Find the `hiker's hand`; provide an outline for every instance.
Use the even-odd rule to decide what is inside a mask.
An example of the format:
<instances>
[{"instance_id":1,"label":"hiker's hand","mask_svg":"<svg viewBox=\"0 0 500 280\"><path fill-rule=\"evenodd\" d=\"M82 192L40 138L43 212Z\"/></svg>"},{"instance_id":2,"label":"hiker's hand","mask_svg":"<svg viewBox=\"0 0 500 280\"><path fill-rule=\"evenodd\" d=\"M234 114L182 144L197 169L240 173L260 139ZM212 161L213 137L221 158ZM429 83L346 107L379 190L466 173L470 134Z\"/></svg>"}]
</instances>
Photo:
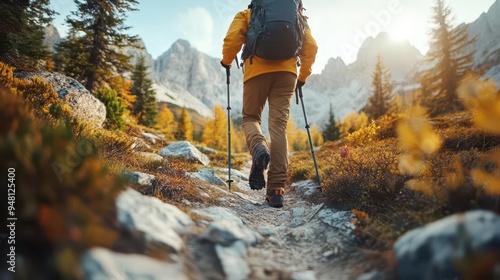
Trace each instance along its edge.
<instances>
[{"instance_id":1,"label":"hiker's hand","mask_svg":"<svg viewBox=\"0 0 500 280\"><path fill-rule=\"evenodd\" d=\"M299 80L297 80L296 89L299 90L305 85L305 82L303 82Z\"/></svg>"},{"instance_id":2,"label":"hiker's hand","mask_svg":"<svg viewBox=\"0 0 500 280\"><path fill-rule=\"evenodd\" d=\"M221 60L220 63L222 66L223 67L228 70L231 68L231 65L225 65Z\"/></svg>"}]
</instances>

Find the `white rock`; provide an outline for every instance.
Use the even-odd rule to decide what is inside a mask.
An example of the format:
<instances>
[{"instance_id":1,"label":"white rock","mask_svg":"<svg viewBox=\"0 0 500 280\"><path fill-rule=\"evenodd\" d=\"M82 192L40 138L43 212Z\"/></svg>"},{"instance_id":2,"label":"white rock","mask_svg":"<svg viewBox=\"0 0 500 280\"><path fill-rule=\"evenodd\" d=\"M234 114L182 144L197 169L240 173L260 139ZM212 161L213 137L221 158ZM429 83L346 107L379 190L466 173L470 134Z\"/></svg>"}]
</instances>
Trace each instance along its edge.
<instances>
[{"instance_id":1,"label":"white rock","mask_svg":"<svg viewBox=\"0 0 500 280\"><path fill-rule=\"evenodd\" d=\"M234 222L238 224L243 225L243 221L236 214L236 213L226 208L222 207L208 207L208 208L193 210L193 212L199 215L208 217L209 218L215 221L220 220L224 220Z\"/></svg>"},{"instance_id":2,"label":"white rock","mask_svg":"<svg viewBox=\"0 0 500 280\"><path fill-rule=\"evenodd\" d=\"M182 157L193 161L197 161L206 166L211 162L206 155L205 155L190 143L186 141L182 141L180 142L176 142L171 144L164 148L160 151L160 155L166 157Z\"/></svg>"},{"instance_id":3,"label":"white rock","mask_svg":"<svg viewBox=\"0 0 500 280\"><path fill-rule=\"evenodd\" d=\"M248 181L249 180L248 176L243 173L240 171L235 169L231 169L231 179L235 179L244 181ZM225 174L226 179L229 171L228 168L216 168L213 170L217 170L215 171Z\"/></svg>"},{"instance_id":4,"label":"white rock","mask_svg":"<svg viewBox=\"0 0 500 280\"><path fill-rule=\"evenodd\" d=\"M155 178L155 176L153 175L140 172L125 172L125 174L129 176L129 182L132 184L138 184L142 186L150 186Z\"/></svg>"},{"instance_id":5,"label":"white rock","mask_svg":"<svg viewBox=\"0 0 500 280\"><path fill-rule=\"evenodd\" d=\"M163 262L146 256L134 254L124 254L113 252L107 249L101 248L93 248L85 253L81 260L81 265L85 279L92 280L104 280L108 279L125 280L143 279L158 280L164 279L167 274L169 279L184 280L188 280L189 278L180 264Z\"/></svg>"},{"instance_id":6,"label":"white rock","mask_svg":"<svg viewBox=\"0 0 500 280\"><path fill-rule=\"evenodd\" d=\"M34 79L36 76L46 83L52 86L54 90L63 101L66 102L71 109L73 116L90 123L100 128L106 119L106 109L104 104L93 95L80 83L74 79L58 73L44 72L34 72L32 73L22 73L17 76L23 79Z\"/></svg>"},{"instance_id":7,"label":"white rock","mask_svg":"<svg viewBox=\"0 0 500 280\"><path fill-rule=\"evenodd\" d=\"M477 210L453 215L407 232L396 241L394 249L398 264L399 276L403 279L453 279L460 278L460 268L456 264L465 263L472 265L470 258L485 256L491 253L500 251L500 217L493 212L481 210ZM480 265L475 268L480 270Z\"/></svg>"},{"instance_id":8,"label":"white rock","mask_svg":"<svg viewBox=\"0 0 500 280\"><path fill-rule=\"evenodd\" d=\"M263 236L265 237L270 236L274 236L278 235L278 233L276 229L271 227L266 227L262 226L264 227L259 227L257 231Z\"/></svg>"},{"instance_id":9,"label":"white rock","mask_svg":"<svg viewBox=\"0 0 500 280\"><path fill-rule=\"evenodd\" d=\"M243 280L247 279L251 272L251 271L245 259L246 255L247 256L245 243L242 241L235 241L232 245L227 247L220 245L216 245L215 248L217 254L221 262L227 280Z\"/></svg>"},{"instance_id":10,"label":"white rock","mask_svg":"<svg viewBox=\"0 0 500 280\"><path fill-rule=\"evenodd\" d=\"M321 221L338 230L343 234L348 235L355 229L355 225L351 222L351 218L356 218L350 211L339 211L332 209L323 209L318 212L318 217Z\"/></svg>"},{"instance_id":11,"label":"white rock","mask_svg":"<svg viewBox=\"0 0 500 280\"><path fill-rule=\"evenodd\" d=\"M156 144L157 141L161 141L162 139L162 138L158 136L151 133L143 132L142 134L144 138L153 144Z\"/></svg>"},{"instance_id":12,"label":"white rock","mask_svg":"<svg viewBox=\"0 0 500 280\"><path fill-rule=\"evenodd\" d=\"M225 220L218 220L211 223L205 231L200 237L203 240L207 240L211 242L216 244L220 244L225 246L229 246L237 241L242 241L248 246L252 246L258 243L262 238L258 233L245 226L242 224L231 221Z\"/></svg>"},{"instance_id":13,"label":"white rock","mask_svg":"<svg viewBox=\"0 0 500 280\"><path fill-rule=\"evenodd\" d=\"M296 182L291 185L291 188L297 192L298 193L307 197L312 195L318 192L318 185L314 182L310 180L306 180L304 181Z\"/></svg>"},{"instance_id":14,"label":"white rock","mask_svg":"<svg viewBox=\"0 0 500 280\"><path fill-rule=\"evenodd\" d=\"M316 275L314 271L304 271L300 272L296 272L292 273L291 278L291 280L317 280Z\"/></svg>"},{"instance_id":15,"label":"white rock","mask_svg":"<svg viewBox=\"0 0 500 280\"><path fill-rule=\"evenodd\" d=\"M304 215L305 213L305 208L293 208L292 210L291 208L292 216L293 217L300 217Z\"/></svg>"},{"instance_id":16,"label":"white rock","mask_svg":"<svg viewBox=\"0 0 500 280\"><path fill-rule=\"evenodd\" d=\"M200 180L208 183L211 184L219 186L227 187L226 182L216 175L214 170L207 169L203 169L199 171L194 173L191 173L191 175Z\"/></svg>"},{"instance_id":17,"label":"white rock","mask_svg":"<svg viewBox=\"0 0 500 280\"><path fill-rule=\"evenodd\" d=\"M117 198L116 203L118 210L118 220L123 224L129 228L138 230L144 232L148 241L153 242L157 242L165 245L177 252L184 246L184 242L177 233L184 231L186 227L194 223L189 216L174 206L163 202L157 198L142 195L136 191L129 188L121 193Z\"/></svg>"}]
</instances>

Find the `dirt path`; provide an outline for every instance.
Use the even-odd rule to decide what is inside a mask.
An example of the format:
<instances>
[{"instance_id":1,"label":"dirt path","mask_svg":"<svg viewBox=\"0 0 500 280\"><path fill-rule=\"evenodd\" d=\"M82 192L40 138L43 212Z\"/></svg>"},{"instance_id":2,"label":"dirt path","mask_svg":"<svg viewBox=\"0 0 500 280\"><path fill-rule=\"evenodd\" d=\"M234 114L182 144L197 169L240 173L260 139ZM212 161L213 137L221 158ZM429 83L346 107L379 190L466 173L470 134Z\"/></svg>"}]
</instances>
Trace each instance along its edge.
<instances>
[{"instance_id":1,"label":"dirt path","mask_svg":"<svg viewBox=\"0 0 500 280\"><path fill-rule=\"evenodd\" d=\"M290 188L286 190L284 207L280 209L273 208L267 205L264 200L264 190L258 191L249 190L248 183L241 179L237 184L242 192L233 192L229 197L228 208L236 212L246 226L258 232L263 236L263 240L254 247L249 247L247 261L252 271L251 279L348 279L349 268L345 264L345 255L353 249L349 244L349 213L341 213L326 208L323 204L316 205L307 201L297 192ZM248 174L248 165L240 171L244 174ZM337 220L332 214L341 214Z\"/></svg>"}]
</instances>

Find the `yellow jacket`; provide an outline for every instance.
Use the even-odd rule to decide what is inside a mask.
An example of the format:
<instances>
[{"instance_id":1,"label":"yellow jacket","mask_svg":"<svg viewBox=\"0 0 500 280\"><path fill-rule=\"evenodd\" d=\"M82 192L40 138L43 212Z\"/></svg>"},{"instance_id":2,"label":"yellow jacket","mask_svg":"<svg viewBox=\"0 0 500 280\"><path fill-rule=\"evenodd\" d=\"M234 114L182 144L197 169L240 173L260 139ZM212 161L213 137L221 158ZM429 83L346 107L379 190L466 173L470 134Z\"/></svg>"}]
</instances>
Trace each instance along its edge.
<instances>
[{"instance_id":1,"label":"yellow jacket","mask_svg":"<svg viewBox=\"0 0 500 280\"><path fill-rule=\"evenodd\" d=\"M230 66L245 42L247 32L250 22L251 10L247 9L238 13L235 17L229 28L224 41L222 53L222 63ZM245 71L244 76L244 82L254 77L265 73L276 72L290 72L297 74L297 62L295 57L284 60L267 60L254 56L252 65L247 58L244 67ZM305 34L302 47L299 53L300 62L301 62L300 72L298 76L298 80L305 83L307 78L312 72L312 66L315 60L318 47L315 40L312 36L309 28L307 28Z\"/></svg>"}]
</instances>

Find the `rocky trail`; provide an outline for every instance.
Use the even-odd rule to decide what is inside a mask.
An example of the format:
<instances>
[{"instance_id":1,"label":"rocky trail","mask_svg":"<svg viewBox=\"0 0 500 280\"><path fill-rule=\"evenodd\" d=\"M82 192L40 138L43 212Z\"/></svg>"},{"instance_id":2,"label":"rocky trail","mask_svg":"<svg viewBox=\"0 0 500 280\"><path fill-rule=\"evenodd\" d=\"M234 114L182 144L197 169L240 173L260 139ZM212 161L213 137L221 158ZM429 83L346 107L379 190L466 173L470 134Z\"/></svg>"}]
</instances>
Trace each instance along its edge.
<instances>
[{"instance_id":1,"label":"rocky trail","mask_svg":"<svg viewBox=\"0 0 500 280\"><path fill-rule=\"evenodd\" d=\"M226 184L227 168L205 168L197 172L190 173L190 178L197 184L201 196L218 197L218 205L206 205L184 201L185 206L177 207L164 202L155 197L146 196L130 188L123 192L116 201L119 222L133 232L140 232L143 236L145 250L139 254L124 254L101 248L93 248L85 254L82 260L82 268L86 279L224 279L232 280L245 279L291 279L296 280L331 279L350 279L346 255L353 250L351 233L354 227L350 219L354 217L350 212L338 211L328 208L322 204L314 204L305 199L317 191L314 183L310 181L297 182L286 190L284 207L279 209L270 207L264 200L264 190L256 191L249 190L247 175L251 164L250 159L242 170L232 170L233 189L230 193ZM138 172L130 172L131 183L146 186L152 184L155 176ZM195 151L196 157L201 156L200 162L204 160L203 154L185 142L176 146L175 153L184 150ZM156 254L151 252L167 252L166 257L163 253ZM167 156L163 150L161 156Z\"/></svg>"},{"instance_id":2,"label":"rocky trail","mask_svg":"<svg viewBox=\"0 0 500 280\"><path fill-rule=\"evenodd\" d=\"M246 253L240 261L235 262L234 253L229 249L221 250L219 257L222 261L224 270L228 279L347 279L347 269L341 257L342 253L352 249L350 232L355 228L350 220L353 215L349 212L337 211L329 209L322 204L313 204L304 199L317 191L314 183L309 181L300 182L292 185L285 194L285 204L283 208L278 209L270 207L264 200L264 190L252 191L248 185L248 178L243 174L249 174L250 160L242 171L234 171L235 184L241 192L227 192L227 188L216 186L210 186L225 194L220 200L223 206L197 209L195 213L211 218L216 222L220 219L231 220L251 232L257 233L259 241L246 247ZM227 173L220 176L223 180L227 179Z\"/></svg>"}]
</instances>

